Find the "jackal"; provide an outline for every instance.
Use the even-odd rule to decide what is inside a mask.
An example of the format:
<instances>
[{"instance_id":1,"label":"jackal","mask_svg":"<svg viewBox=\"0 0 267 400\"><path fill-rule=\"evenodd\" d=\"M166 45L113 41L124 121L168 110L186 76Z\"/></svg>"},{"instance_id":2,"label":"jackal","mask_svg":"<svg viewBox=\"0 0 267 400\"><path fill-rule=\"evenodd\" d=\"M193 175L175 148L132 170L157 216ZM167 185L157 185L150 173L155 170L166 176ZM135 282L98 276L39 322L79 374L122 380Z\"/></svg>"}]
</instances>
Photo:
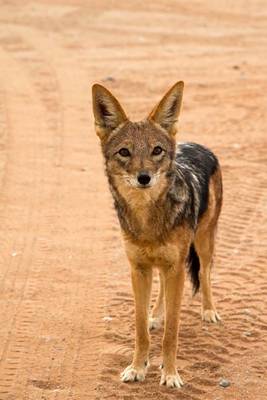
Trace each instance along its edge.
<instances>
[{"instance_id":1,"label":"jackal","mask_svg":"<svg viewBox=\"0 0 267 400\"><path fill-rule=\"evenodd\" d=\"M127 255L131 266L131 274L135 303L136 338L133 361L121 374L122 381L143 381L148 367L149 337L149 329L156 328L164 321L163 358L160 384L165 384L169 387L181 387L183 383L176 369L176 360L179 319L186 267L189 271L195 293L201 286L202 298L202 317L204 321L217 323L220 319L212 300L210 273L213 258L216 229L222 203L222 182L220 166L216 157L211 151L200 145L192 143L176 144L177 122L181 107L184 84L179 81L169 90L147 118L139 122L130 122L118 101L107 89L97 83L93 87L93 106L96 132L100 139L105 162L106 173L121 227ZM155 266L159 270L160 282L160 292L149 318L149 307L152 279L152 270Z\"/></svg>"}]
</instances>

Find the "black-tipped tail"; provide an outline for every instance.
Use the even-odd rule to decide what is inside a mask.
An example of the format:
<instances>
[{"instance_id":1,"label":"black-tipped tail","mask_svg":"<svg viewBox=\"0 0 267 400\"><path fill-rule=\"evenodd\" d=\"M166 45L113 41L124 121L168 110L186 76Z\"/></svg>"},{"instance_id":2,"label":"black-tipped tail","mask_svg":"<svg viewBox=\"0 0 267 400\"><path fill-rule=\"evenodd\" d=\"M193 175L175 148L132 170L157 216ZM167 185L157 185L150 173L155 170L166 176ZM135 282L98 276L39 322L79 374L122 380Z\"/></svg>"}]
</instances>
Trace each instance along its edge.
<instances>
[{"instance_id":1,"label":"black-tipped tail","mask_svg":"<svg viewBox=\"0 0 267 400\"><path fill-rule=\"evenodd\" d=\"M199 277L200 265L199 258L193 244L191 244L188 257L188 268L193 288L193 295L194 295L198 292L200 285Z\"/></svg>"}]
</instances>

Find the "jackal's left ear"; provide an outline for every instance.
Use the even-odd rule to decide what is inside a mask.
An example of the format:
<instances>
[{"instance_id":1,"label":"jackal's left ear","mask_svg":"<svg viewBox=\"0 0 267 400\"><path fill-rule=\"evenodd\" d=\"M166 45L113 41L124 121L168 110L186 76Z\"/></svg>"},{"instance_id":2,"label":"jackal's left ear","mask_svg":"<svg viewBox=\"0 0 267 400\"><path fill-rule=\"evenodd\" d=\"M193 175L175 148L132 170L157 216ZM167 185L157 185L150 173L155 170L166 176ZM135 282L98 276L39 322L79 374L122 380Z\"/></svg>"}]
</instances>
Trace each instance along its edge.
<instances>
[{"instance_id":1,"label":"jackal's left ear","mask_svg":"<svg viewBox=\"0 0 267 400\"><path fill-rule=\"evenodd\" d=\"M101 140L106 139L109 133L110 133L120 125L127 121L127 117L125 113L117 99L103 86L98 84L94 84L92 88L93 105L93 109L95 120L95 126L97 135L99 136Z\"/></svg>"},{"instance_id":2,"label":"jackal's left ear","mask_svg":"<svg viewBox=\"0 0 267 400\"><path fill-rule=\"evenodd\" d=\"M152 111L149 116L148 119L159 124L163 128L171 135L174 136L177 130L176 123L177 123L181 107L182 101L183 92L184 84L182 81L179 81L168 91L156 107Z\"/></svg>"}]
</instances>

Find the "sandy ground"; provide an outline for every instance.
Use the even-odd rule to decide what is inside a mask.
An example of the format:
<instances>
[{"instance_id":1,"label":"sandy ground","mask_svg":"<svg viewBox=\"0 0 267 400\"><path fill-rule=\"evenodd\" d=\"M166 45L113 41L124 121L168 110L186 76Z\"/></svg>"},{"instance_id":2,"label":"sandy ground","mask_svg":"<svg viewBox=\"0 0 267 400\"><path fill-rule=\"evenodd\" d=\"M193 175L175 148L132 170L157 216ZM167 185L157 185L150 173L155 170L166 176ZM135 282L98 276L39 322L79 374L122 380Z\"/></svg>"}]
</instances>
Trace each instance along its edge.
<instances>
[{"instance_id":1,"label":"sandy ground","mask_svg":"<svg viewBox=\"0 0 267 400\"><path fill-rule=\"evenodd\" d=\"M264 400L267 392L266 368L267 364L266 323L267 297L266 267L267 157L267 6L264 0L164 2L160 1L31 1L2 0L0 6L0 319L0 400L170 399L193 400ZM188 283L183 304L178 363L180 372L186 384L179 392L159 387L159 371L162 331L152 334L151 367L145 383L128 385L119 382L119 372L130 363L134 339L133 304L128 267L120 237L119 229L104 175L99 145L93 127L90 86L96 81L106 84L121 100L131 116L136 119L144 117L168 87L181 78L186 84L179 139L200 142L212 148L220 158L224 176L225 201L218 234L216 263L213 276L214 294L223 322L216 326L203 324L200 319L200 298L192 298ZM224 389L218 385L221 378L229 379L231 386Z\"/></svg>"}]
</instances>

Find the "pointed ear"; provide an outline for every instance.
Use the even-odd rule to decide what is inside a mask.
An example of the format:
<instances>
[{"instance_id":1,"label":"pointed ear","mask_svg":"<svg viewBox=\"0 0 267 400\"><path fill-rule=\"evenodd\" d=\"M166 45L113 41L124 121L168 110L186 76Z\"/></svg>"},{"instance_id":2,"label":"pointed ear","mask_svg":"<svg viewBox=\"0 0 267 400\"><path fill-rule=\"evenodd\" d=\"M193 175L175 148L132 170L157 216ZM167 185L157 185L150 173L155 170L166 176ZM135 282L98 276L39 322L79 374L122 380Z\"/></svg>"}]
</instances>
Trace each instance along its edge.
<instances>
[{"instance_id":1,"label":"pointed ear","mask_svg":"<svg viewBox=\"0 0 267 400\"><path fill-rule=\"evenodd\" d=\"M93 106L93 111L95 119L95 127L97 135L99 136L101 140L105 139L110 133L120 125L128 120L125 113L117 99L104 87L98 84L94 84L92 88Z\"/></svg>"},{"instance_id":2,"label":"pointed ear","mask_svg":"<svg viewBox=\"0 0 267 400\"><path fill-rule=\"evenodd\" d=\"M148 119L160 125L164 129L171 135L175 135L177 130L176 123L178 120L182 102L184 83L181 81L175 84L165 95L156 107L152 111L149 116Z\"/></svg>"}]
</instances>

